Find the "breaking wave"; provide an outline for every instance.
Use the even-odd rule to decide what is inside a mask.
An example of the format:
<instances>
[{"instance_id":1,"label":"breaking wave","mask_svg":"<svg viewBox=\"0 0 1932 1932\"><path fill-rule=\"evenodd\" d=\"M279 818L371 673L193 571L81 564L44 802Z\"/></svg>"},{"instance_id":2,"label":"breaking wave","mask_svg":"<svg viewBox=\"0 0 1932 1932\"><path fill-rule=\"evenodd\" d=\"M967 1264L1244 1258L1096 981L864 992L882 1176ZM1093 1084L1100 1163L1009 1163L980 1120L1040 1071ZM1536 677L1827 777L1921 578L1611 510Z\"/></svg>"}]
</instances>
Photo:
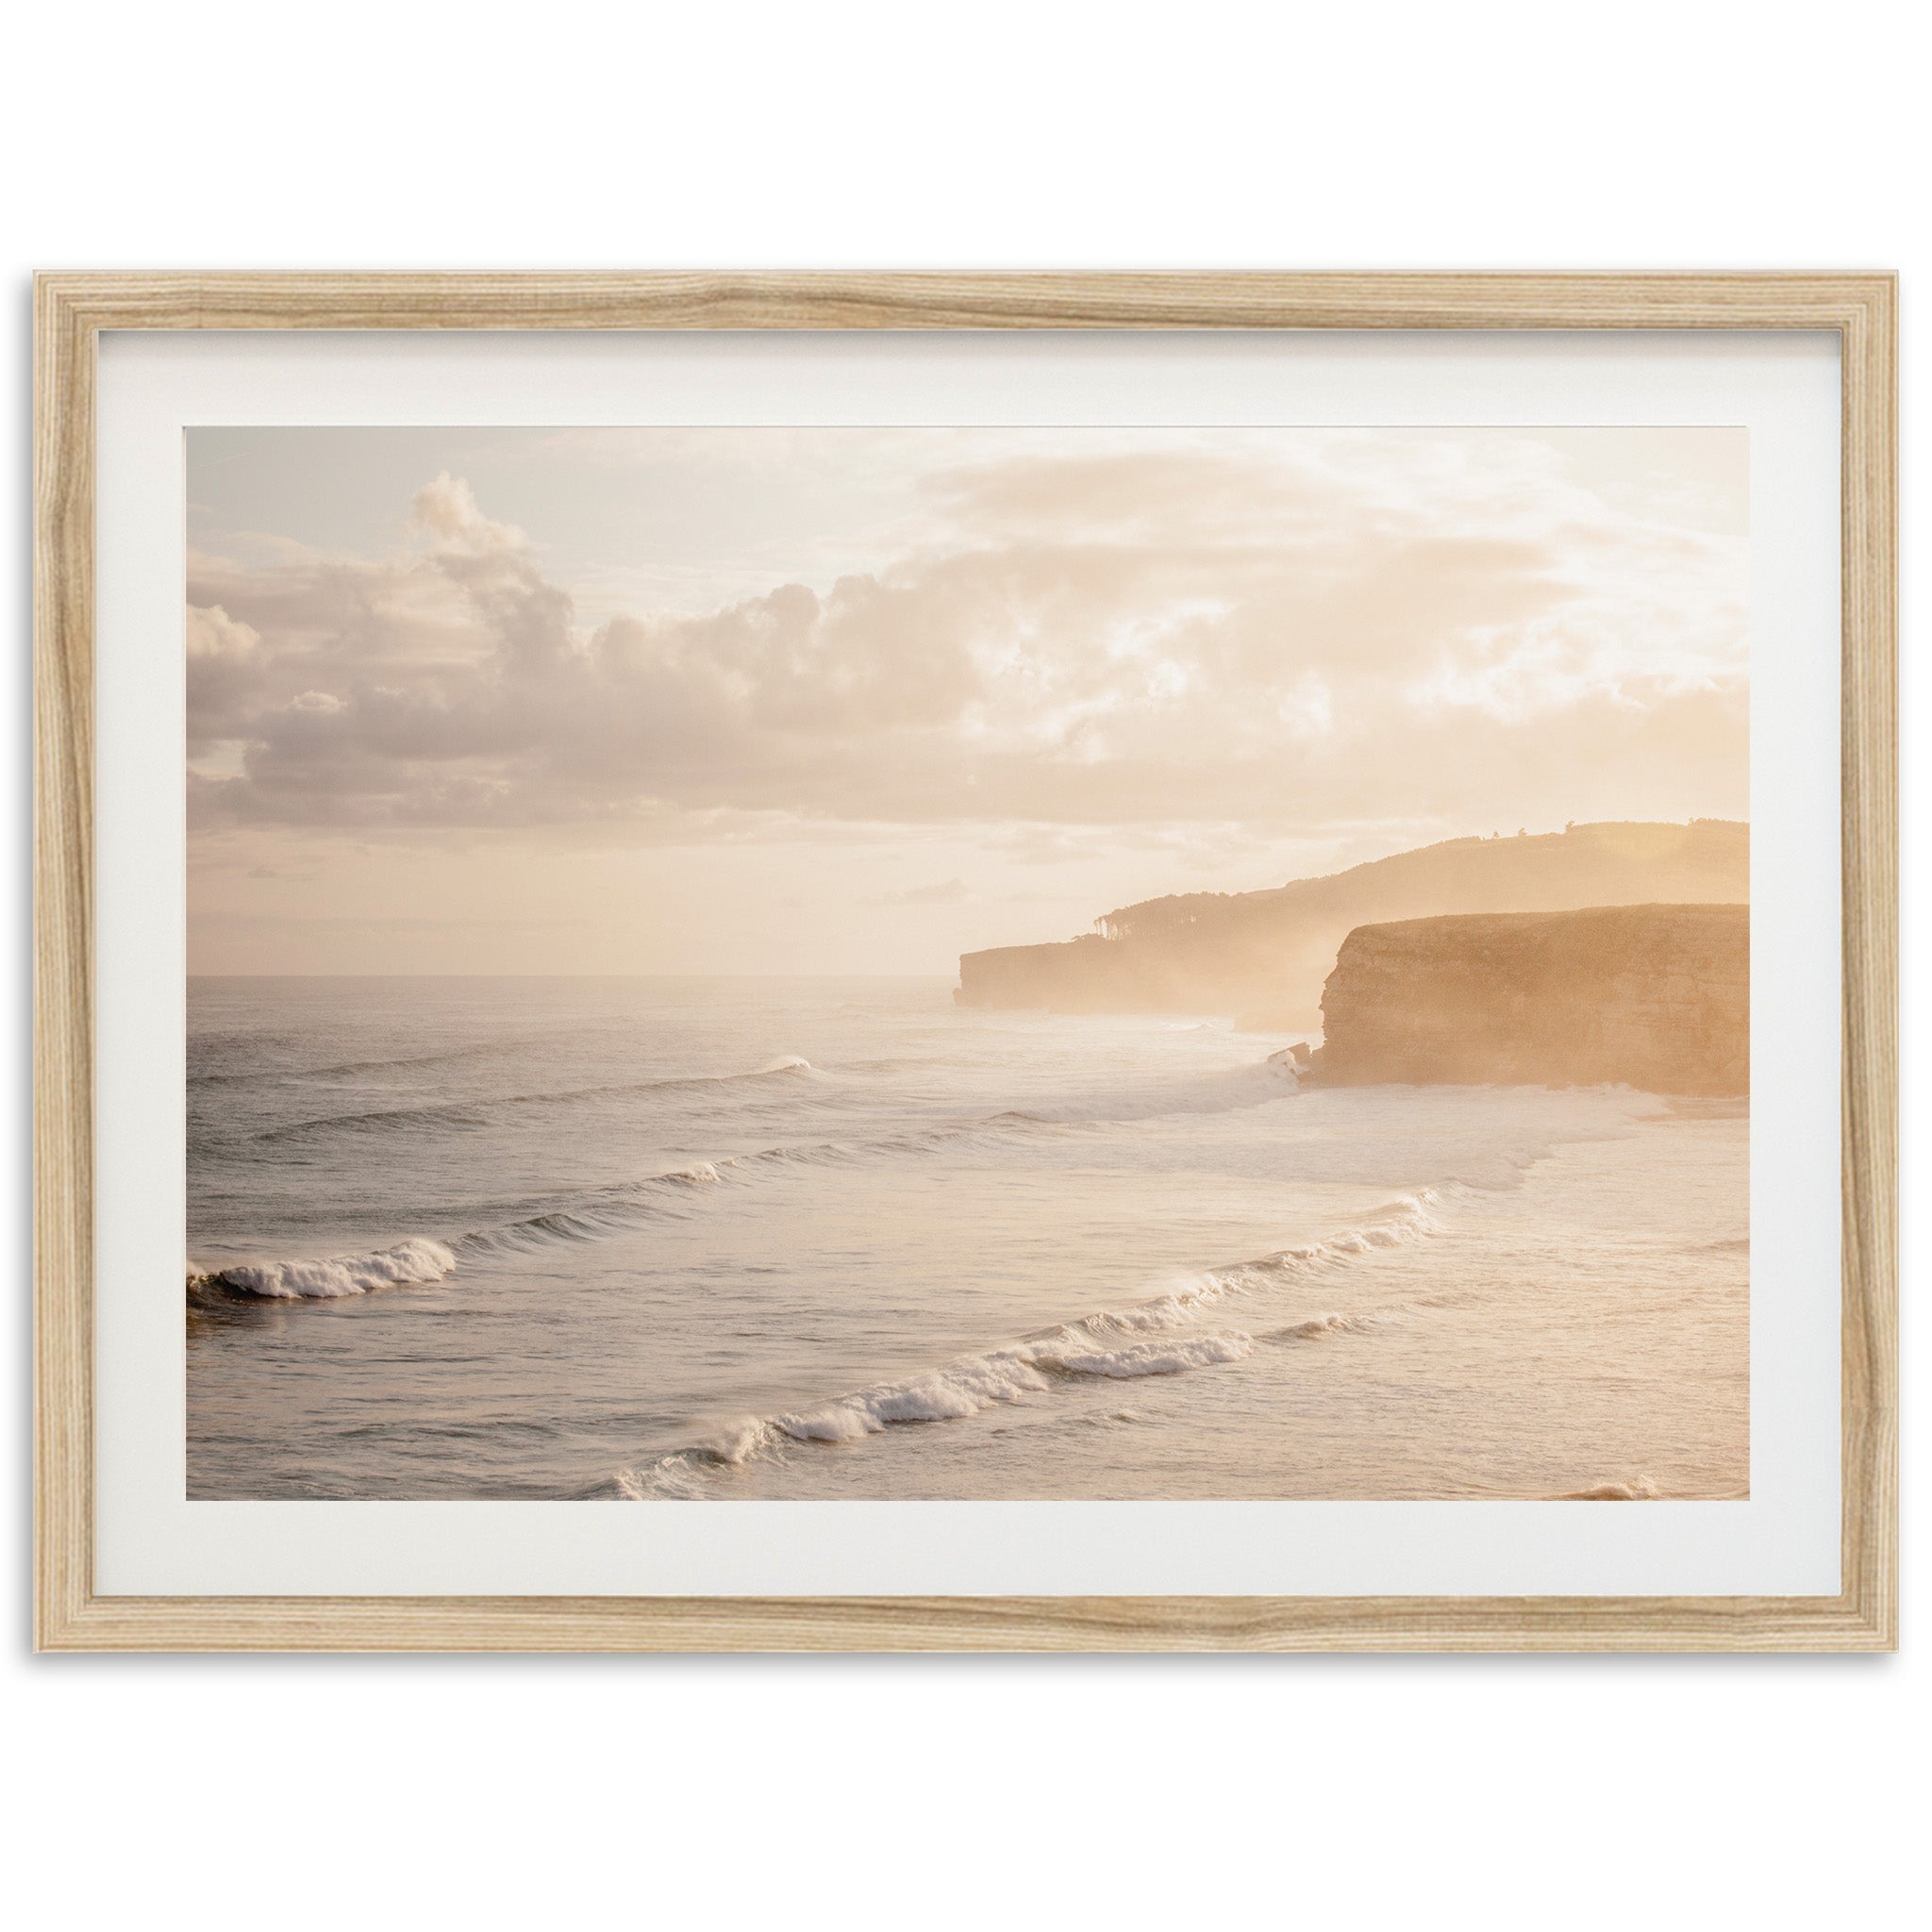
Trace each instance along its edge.
<instances>
[{"instance_id":1,"label":"breaking wave","mask_svg":"<svg viewBox=\"0 0 1932 1932\"><path fill-rule=\"evenodd\" d=\"M689 1479L741 1465L785 1443L851 1443L897 1424L958 1420L1052 1388L1056 1377L1129 1379L1242 1359L1254 1349L1253 1339L1238 1330L1109 1349L1082 1322L976 1357L963 1357L933 1371L799 1411L731 1424L712 1441L666 1456L643 1472L619 1471L610 1491L625 1499L642 1501L689 1493Z\"/></svg>"},{"instance_id":2,"label":"breaking wave","mask_svg":"<svg viewBox=\"0 0 1932 1932\"><path fill-rule=\"evenodd\" d=\"M1178 1333L1198 1322L1205 1308L1230 1297L1253 1294L1358 1257L1429 1238L1441 1230L1438 1190L1424 1190L1389 1204L1374 1221L1328 1239L1193 1275L1160 1295L1122 1309L1105 1309L987 1352L806 1408L726 1424L711 1440L670 1453L641 1470L621 1469L599 1493L638 1501L684 1498L705 1493L707 1479L798 1444L855 1442L897 1424L956 1421L1051 1390L1061 1380L1166 1375L1241 1360L1256 1348L1256 1337L1236 1327ZM1266 1337L1269 1341L1349 1331L1361 1318L1324 1316Z\"/></svg>"},{"instance_id":3,"label":"breaking wave","mask_svg":"<svg viewBox=\"0 0 1932 1932\"><path fill-rule=\"evenodd\" d=\"M541 1212L441 1238L415 1237L375 1254L358 1257L237 1262L188 1274L188 1291L222 1290L276 1299L331 1298L381 1287L427 1283L451 1274L462 1258L525 1253L556 1243L591 1241L627 1232L655 1218L681 1212L693 1189L714 1186L729 1176L751 1176L762 1169L856 1165L882 1150L920 1152L971 1130L933 1129L872 1142L776 1146L748 1155L722 1158L593 1190Z\"/></svg>"},{"instance_id":4,"label":"breaking wave","mask_svg":"<svg viewBox=\"0 0 1932 1932\"><path fill-rule=\"evenodd\" d=\"M784 1143L588 1190L492 1225L408 1240L366 1256L228 1263L189 1275L190 1291L209 1289L275 1299L326 1299L376 1288L439 1281L463 1260L529 1252L556 1243L588 1242L620 1235L658 1218L692 1212L692 1191L797 1170L860 1167L881 1158L916 1158L974 1142L991 1145L1017 1137L1083 1135L1115 1123L1171 1113L1223 1111L1293 1095L1297 1088L1291 1068L1271 1061L1194 1080L945 1120L870 1138ZM1095 1335L1143 1334L1179 1329L1224 1296L1264 1289L1287 1276L1424 1237L1437 1226L1430 1210L1445 1192L1487 1192L1517 1183L1530 1158L1507 1163L1515 1170L1505 1182L1452 1180L1392 1203L1370 1223L1324 1241L1194 1274L1141 1305L1090 1315L1082 1325ZM649 1088L767 1080L818 1073L808 1060L788 1054L747 1072L644 1083ZM340 1118L273 1130L267 1139L320 1127L457 1115L467 1103ZM475 1108L574 1096L517 1095ZM575 1090L576 1094L633 1091L614 1087ZM1330 1332L1341 1332L1341 1317L1324 1318Z\"/></svg>"},{"instance_id":5,"label":"breaking wave","mask_svg":"<svg viewBox=\"0 0 1932 1932\"><path fill-rule=\"evenodd\" d=\"M452 1274L462 1257L525 1252L550 1243L589 1241L624 1231L662 1208L662 1194L719 1181L718 1167L701 1162L693 1167L662 1174L577 1203L491 1227L438 1239L416 1237L367 1256L230 1263L188 1274L189 1294L213 1290L277 1299L325 1299L363 1292L375 1288L430 1283Z\"/></svg>"},{"instance_id":6,"label":"breaking wave","mask_svg":"<svg viewBox=\"0 0 1932 1932\"><path fill-rule=\"evenodd\" d=\"M434 1240L416 1238L372 1257L235 1264L189 1275L190 1287L209 1286L276 1298L326 1298L375 1287L440 1279L460 1258L526 1252L555 1242L591 1241L625 1232L661 1214L685 1211L680 1199L692 1188L791 1169L855 1167L881 1158L925 1155L950 1146L1022 1135L1077 1133L1113 1120L1141 1118L1156 1110L1151 1095L1133 1101L1063 1103L1055 1113L1018 1110L944 1121L885 1136L782 1144L591 1190L534 1214ZM296 1124L260 1135L261 1140L287 1139L314 1129L423 1121L481 1121L491 1107L637 1091L614 1087L347 1116ZM1166 1111L1208 1110L1217 1091L1221 1107L1251 1105L1294 1089L1271 1067L1242 1071L1268 1074L1267 1081L1243 1083L1241 1074L1224 1075L1167 1096ZM802 1057L786 1056L752 1072L644 1084L656 1088L771 1078L818 1071ZM384 1258L409 1255L421 1247L451 1255L451 1261L435 1274L381 1274ZM253 1285L257 1276L265 1281L310 1280L353 1284L299 1288Z\"/></svg>"},{"instance_id":7,"label":"breaking wave","mask_svg":"<svg viewBox=\"0 0 1932 1932\"><path fill-rule=\"evenodd\" d=\"M214 1290L269 1299L294 1300L341 1298L389 1286L429 1283L444 1278L456 1269L458 1259L448 1245L428 1239L410 1239L386 1250L364 1255L321 1258L239 1263L188 1277L190 1291Z\"/></svg>"}]
</instances>

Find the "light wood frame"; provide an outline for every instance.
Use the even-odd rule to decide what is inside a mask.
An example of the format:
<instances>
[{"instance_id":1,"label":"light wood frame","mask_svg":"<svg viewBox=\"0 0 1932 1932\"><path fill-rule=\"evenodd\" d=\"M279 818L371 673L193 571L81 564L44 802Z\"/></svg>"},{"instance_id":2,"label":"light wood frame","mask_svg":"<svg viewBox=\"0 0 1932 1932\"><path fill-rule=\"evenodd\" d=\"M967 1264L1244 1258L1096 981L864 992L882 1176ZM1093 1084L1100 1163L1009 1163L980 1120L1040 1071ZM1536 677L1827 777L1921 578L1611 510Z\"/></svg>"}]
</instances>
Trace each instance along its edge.
<instances>
[{"instance_id":1,"label":"light wood frame","mask_svg":"<svg viewBox=\"0 0 1932 1932\"><path fill-rule=\"evenodd\" d=\"M1657 275L425 275L61 273L38 277L36 310L36 1634L42 1650L500 1650L620 1651L885 1650L1867 1651L1895 1648L1897 1621L1896 1025L1896 278L1879 274ZM1279 329L1835 331L1842 348L1842 1555L1840 1593L1830 1597L391 1598L109 1597L93 1590L92 696L96 343L102 330L538 329Z\"/></svg>"}]
</instances>

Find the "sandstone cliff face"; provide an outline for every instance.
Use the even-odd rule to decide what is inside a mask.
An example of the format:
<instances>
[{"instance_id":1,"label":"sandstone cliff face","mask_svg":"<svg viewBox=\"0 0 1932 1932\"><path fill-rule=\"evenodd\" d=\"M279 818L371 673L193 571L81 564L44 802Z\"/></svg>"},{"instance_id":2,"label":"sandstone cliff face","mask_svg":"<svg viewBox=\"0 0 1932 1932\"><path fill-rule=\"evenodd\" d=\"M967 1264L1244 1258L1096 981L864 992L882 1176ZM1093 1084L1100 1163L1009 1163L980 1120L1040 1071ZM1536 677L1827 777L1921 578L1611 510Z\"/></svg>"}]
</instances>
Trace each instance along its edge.
<instances>
[{"instance_id":1,"label":"sandstone cliff face","mask_svg":"<svg viewBox=\"0 0 1932 1932\"><path fill-rule=\"evenodd\" d=\"M1322 987L1346 933L1366 924L1449 913L1542 911L1649 901L1740 902L1748 897L1749 828L1742 824L1697 820L1691 824L1612 823L1575 825L1559 834L1452 841L1267 891L1240 894L1184 894L1120 908L1098 920L1099 932L1061 942L991 949L962 956L958 1001L964 1006L1084 1011L1222 1013L1267 1030L1313 1027Z\"/></svg>"},{"instance_id":2,"label":"sandstone cliff face","mask_svg":"<svg viewBox=\"0 0 1932 1932\"><path fill-rule=\"evenodd\" d=\"M1705 1096L1748 1092L1749 908L1742 905L1665 905L1601 907L1567 912L1457 915L1359 926L1346 936L1322 998L1325 1036L1316 1073L1323 1084L1590 1084L1617 1081L1654 1091Z\"/></svg>"}]
</instances>

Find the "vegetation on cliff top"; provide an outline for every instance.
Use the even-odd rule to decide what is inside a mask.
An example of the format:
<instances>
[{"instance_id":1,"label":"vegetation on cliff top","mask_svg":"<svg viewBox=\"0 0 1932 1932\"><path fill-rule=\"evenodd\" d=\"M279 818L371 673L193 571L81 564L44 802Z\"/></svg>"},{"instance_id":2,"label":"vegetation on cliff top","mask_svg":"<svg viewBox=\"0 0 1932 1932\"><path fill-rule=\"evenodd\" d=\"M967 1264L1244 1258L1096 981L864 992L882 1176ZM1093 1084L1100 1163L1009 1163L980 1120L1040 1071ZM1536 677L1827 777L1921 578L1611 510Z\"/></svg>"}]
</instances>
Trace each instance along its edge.
<instances>
[{"instance_id":1,"label":"vegetation on cliff top","mask_svg":"<svg viewBox=\"0 0 1932 1932\"><path fill-rule=\"evenodd\" d=\"M1258 1027L1310 1028L1317 1024L1321 991L1343 938L1357 925L1460 912L1540 911L1650 902L1746 903L1749 896L1749 826L1738 822L1696 819L1687 824L1622 821L1574 825L1557 834L1457 839L1272 889L1239 894L1184 893L1117 908L1095 922L1098 931L1073 941L968 953L960 960L961 1004L1062 1010L1224 1013Z\"/></svg>"}]
</instances>

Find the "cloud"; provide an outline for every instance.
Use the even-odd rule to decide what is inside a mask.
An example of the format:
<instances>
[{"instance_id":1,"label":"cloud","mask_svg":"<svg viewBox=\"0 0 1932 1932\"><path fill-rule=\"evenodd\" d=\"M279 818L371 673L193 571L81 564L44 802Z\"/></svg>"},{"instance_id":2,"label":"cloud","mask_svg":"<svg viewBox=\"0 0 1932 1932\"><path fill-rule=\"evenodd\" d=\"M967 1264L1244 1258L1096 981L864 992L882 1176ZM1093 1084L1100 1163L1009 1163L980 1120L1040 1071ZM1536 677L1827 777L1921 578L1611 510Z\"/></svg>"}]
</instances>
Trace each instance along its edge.
<instances>
[{"instance_id":1,"label":"cloud","mask_svg":"<svg viewBox=\"0 0 1932 1932\"><path fill-rule=\"evenodd\" d=\"M239 744L239 773L190 777L194 822L344 828L626 826L638 839L721 836L766 818L824 823L1105 828L1174 820L1250 827L1389 816L1589 815L1619 783L1680 766L1688 783L1742 791L1747 632L1744 540L1650 520L1569 481L1548 447L1527 440L1324 431L1256 446L1003 458L928 473L918 546L818 586L794 581L700 615L644 610L587 626L525 532L487 516L466 481L441 473L416 494L408 549L377 562L296 551L266 564L191 560L190 748ZM1041 829L1023 858L1054 863L1058 833Z\"/></svg>"},{"instance_id":2,"label":"cloud","mask_svg":"<svg viewBox=\"0 0 1932 1932\"><path fill-rule=\"evenodd\" d=\"M526 549L528 538L518 527L491 520L481 512L470 484L443 471L417 493L413 505L412 527L454 554L467 553L478 556Z\"/></svg>"},{"instance_id":3,"label":"cloud","mask_svg":"<svg viewBox=\"0 0 1932 1932\"><path fill-rule=\"evenodd\" d=\"M190 756L203 753L218 741L247 730L254 705L263 689L266 660L259 633L249 625L233 620L218 603L204 608L191 603L187 612L186 643Z\"/></svg>"}]
</instances>

